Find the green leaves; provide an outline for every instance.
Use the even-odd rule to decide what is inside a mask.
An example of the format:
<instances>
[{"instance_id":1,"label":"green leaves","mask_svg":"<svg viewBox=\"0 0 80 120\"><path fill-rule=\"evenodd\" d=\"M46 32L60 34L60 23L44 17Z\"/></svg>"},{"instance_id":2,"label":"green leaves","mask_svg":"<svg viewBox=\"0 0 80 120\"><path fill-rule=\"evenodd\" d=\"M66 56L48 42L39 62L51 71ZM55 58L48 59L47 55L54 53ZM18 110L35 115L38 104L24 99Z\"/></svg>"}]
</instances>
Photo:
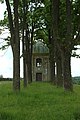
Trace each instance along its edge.
<instances>
[{"instance_id":1,"label":"green leaves","mask_svg":"<svg viewBox=\"0 0 80 120\"><path fill-rule=\"evenodd\" d=\"M5 37L4 40L2 44L1 46L0 44L0 50L4 50L8 48L10 45L10 39L9 35L6 39Z\"/></svg>"},{"instance_id":2,"label":"green leaves","mask_svg":"<svg viewBox=\"0 0 80 120\"><path fill-rule=\"evenodd\" d=\"M1 3L4 3L4 0L0 0Z\"/></svg>"}]
</instances>

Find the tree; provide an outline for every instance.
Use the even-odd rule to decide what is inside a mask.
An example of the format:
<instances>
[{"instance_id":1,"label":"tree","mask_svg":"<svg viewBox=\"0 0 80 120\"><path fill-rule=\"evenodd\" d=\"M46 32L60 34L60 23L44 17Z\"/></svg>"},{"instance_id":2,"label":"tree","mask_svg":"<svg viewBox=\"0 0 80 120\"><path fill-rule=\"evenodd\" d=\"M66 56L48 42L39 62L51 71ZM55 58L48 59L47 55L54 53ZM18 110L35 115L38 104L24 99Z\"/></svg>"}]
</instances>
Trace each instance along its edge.
<instances>
[{"instance_id":1,"label":"tree","mask_svg":"<svg viewBox=\"0 0 80 120\"><path fill-rule=\"evenodd\" d=\"M28 4L27 6L28 2L24 0L22 2L22 9L23 7L22 12L23 10L22 15L21 22L22 20L21 24L23 25L22 28L22 43L23 57L23 73L24 83L24 87L26 87L29 80L28 73L28 62L27 64L28 55L29 54L28 51L27 51L29 47L27 46L29 45L28 42L28 33L29 35L28 30L27 16L28 8ZM27 54L27 53L28 53L28 54Z\"/></svg>"},{"instance_id":2,"label":"tree","mask_svg":"<svg viewBox=\"0 0 80 120\"><path fill-rule=\"evenodd\" d=\"M57 2L55 0L51 1L53 17L52 21L53 19L52 25L53 23L53 34L54 38L55 52L55 57L57 68L57 84L62 85L62 83L63 83L65 89L68 90L72 90L72 84L71 75L71 71L70 60L72 47L71 42L72 38L71 37L72 33L71 20L71 3L70 1L66 1L66 4L64 4L66 8L66 10L63 6L65 14L64 15L66 16L63 16L63 13L61 16L60 12L62 8L60 10L60 6L65 2L60 3L60 2L61 1L57 0ZM65 21L66 21L66 26L63 22L63 24L64 25L60 27L62 20L61 21L62 15ZM65 35L64 32L61 34L60 35L61 30L61 27L63 27L64 31L65 29ZM62 76L63 74L63 77L64 81L62 82ZM60 64L61 61L61 66ZM62 40L63 38L63 42Z\"/></svg>"},{"instance_id":3,"label":"tree","mask_svg":"<svg viewBox=\"0 0 80 120\"><path fill-rule=\"evenodd\" d=\"M69 59L71 59L72 45L71 46L72 34L72 28L71 13L71 1L70 0L66 0L66 24L67 22L66 27L66 32L65 41L65 45L63 49L63 64L64 68L63 66L64 71L63 69L64 84L64 89L67 90L71 90L72 92L73 88L72 85L71 70L71 62L70 64L71 60Z\"/></svg>"},{"instance_id":4,"label":"tree","mask_svg":"<svg viewBox=\"0 0 80 120\"><path fill-rule=\"evenodd\" d=\"M54 51L52 52L52 56L54 56L53 59L55 59L56 66L57 70L56 79L57 80L56 83L57 85L61 85L62 83L61 84L62 74L61 67L59 66L61 66L60 62L61 58L60 52L59 41L60 40L59 35L59 28L58 30L59 26L59 16L60 18L59 13L59 9L60 1L59 0L55 1L56 0L51 0L51 10L52 20L51 21L52 25L51 23L52 29L52 39L53 37L52 41L53 45L52 43L51 46L52 50L54 47Z\"/></svg>"},{"instance_id":5,"label":"tree","mask_svg":"<svg viewBox=\"0 0 80 120\"><path fill-rule=\"evenodd\" d=\"M14 21L13 19L11 11L10 3L9 0L5 0L7 8L8 14L9 25L10 27L11 41L10 41L12 49L13 55L13 87L14 91L19 91L20 89L20 46L19 31L19 24L18 15L19 17L18 12L18 7L19 1L17 0L18 1L14 0L13 1L13 6L14 10L13 8L14 12Z\"/></svg>"}]
</instances>

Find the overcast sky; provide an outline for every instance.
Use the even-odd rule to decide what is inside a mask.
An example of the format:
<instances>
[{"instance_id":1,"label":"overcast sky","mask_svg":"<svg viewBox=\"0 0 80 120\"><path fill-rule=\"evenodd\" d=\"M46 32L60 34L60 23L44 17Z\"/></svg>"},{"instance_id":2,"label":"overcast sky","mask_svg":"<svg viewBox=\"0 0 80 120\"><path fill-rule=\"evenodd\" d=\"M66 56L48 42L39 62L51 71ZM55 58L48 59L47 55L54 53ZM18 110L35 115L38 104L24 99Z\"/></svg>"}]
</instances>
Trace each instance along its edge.
<instances>
[{"instance_id":1,"label":"overcast sky","mask_svg":"<svg viewBox=\"0 0 80 120\"><path fill-rule=\"evenodd\" d=\"M11 49L10 46L7 50L3 51L0 50L0 75L3 75L5 77L12 77L13 75L12 76L13 70L13 58ZM72 56L71 61L71 70L72 76L80 76L80 58L73 58ZM5 4L1 5L3 4L0 4L0 19L1 19L5 18L3 17L4 11L6 8ZM22 58L21 60L21 78L22 76ZM1 35L0 34L0 38L5 37L5 34ZM1 45L2 39L0 39L0 47ZM78 50L77 53L80 54L80 50Z\"/></svg>"},{"instance_id":2,"label":"overcast sky","mask_svg":"<svg viewBox=\"0 0 80 120\"><path fill-rule=\"evenodd\" d=\"M0 75L3 75L5 77L13 77L13 59L11 47L8 48L8 49L4 51L0 51ZM23 76L22 73L23 75L22 68L22 58L21 60L21 68L20 73L21 71L21 78Z\"/></svg>"}]
</instances>

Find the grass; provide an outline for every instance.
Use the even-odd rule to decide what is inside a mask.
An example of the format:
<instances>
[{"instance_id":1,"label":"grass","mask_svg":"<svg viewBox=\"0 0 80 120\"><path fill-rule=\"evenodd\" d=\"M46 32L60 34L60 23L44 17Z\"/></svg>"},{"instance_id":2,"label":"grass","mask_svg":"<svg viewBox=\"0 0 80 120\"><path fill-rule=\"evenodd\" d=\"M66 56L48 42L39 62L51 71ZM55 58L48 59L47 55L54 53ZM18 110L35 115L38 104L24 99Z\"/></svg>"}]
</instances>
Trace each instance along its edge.
<instances>
[{"instance_id":1,"label":"grass","mask_svg":"<svg viewBox=\"0 0 80 120\"><path fill-rule=\"evenodd\" d=\"M57 88L49 83L37 82L35 82L31 84L25 89L22 87L21 88L21 92L17 94L12 91L12 83L10 82L0 82L0 120L80 120L80 86L78 85L74 85L74 92L66 92L61 88Z\"/></svg>"}]
</instances>

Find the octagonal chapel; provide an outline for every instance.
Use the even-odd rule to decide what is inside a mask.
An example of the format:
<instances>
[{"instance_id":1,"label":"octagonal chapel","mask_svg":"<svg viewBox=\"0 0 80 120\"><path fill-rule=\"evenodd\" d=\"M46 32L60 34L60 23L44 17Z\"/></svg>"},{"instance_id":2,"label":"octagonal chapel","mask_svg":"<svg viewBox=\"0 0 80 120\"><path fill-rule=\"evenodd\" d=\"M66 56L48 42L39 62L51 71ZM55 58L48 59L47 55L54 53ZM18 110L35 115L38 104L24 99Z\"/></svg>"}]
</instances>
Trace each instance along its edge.
<instances>
[{"instance_id":1,"label":"octagonal chapel","mask_svg":"<svg viewBox=\"0 0 80 120\"><path fill-rule=\"evenodd\" d=\"M33 47L32 62L32 80L35 81L49 81L50 77L50 72L49 68L50 70L49 57L49 50L47 46L41 41L40 40L34 44Z\"/></svg>"}]
</instances>

